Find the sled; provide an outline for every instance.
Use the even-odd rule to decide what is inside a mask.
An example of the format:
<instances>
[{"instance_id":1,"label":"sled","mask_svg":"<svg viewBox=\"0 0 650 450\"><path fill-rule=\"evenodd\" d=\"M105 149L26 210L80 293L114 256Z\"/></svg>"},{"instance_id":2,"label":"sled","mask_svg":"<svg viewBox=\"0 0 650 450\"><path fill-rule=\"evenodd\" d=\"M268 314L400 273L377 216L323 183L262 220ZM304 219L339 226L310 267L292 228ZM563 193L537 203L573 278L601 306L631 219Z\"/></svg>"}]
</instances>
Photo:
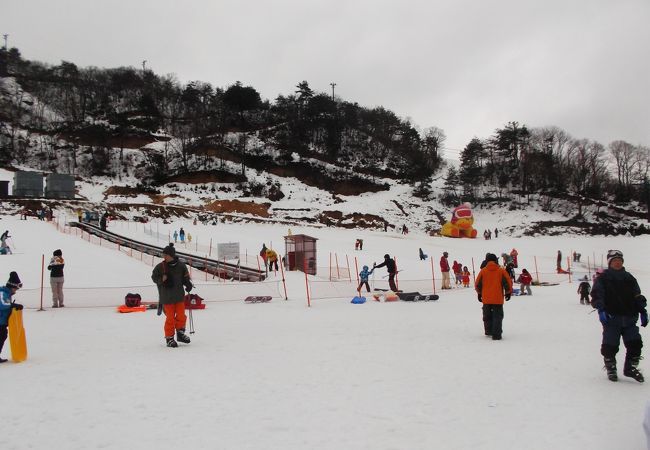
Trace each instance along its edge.
<instances>
[{"instance_id":1,"label":"sled","mask_svg":"<svg viewBox=\"0 0 650 450\"><path fill-rule=\"evenodd\" d=\"M272 298L271 296L249 296L243 300L247 303L264 303L269 302L273 299Z\"/></svg>"},{"instance_id":2,"label":"sled","mask_svg":"<svg viewBox=\"0 0 650 450\"><path fill-rule=\"evenodd\" d=\"M121 305L117 307L117 312L122 313L142 312L146 312L147 307L146 305L142 305L134 307L130 307L125 305Z\"/></svg>"},{"instance_id":3,"label":"sled","mask_svg":"<svg viewBox=\"0 0 650 450\"><path fill-rule=\"evenodd\" d=\"M362 304L366 302L366 298L361 296L355 296L351 301L351 303L356 304Z\"/></svg>"},{"instance_id":4,"label":"sled","mask_svg":"<svg viewBox=\"0 0 650 450\"><path fill-rule=\"evenodd\" d=\"M374 300L376 301L380 301L389 302L398 301L399 299L398 295L395 292L391 291L381 291L381 290L378 292L374 292L372 295Z\"/></svg>"},{"instance_id":5,"label":"sled","mask_svg":"<svg viewBox=\"0 0 650 450\"><path fill-rule=\"evenodd\" d=\"M567 275L572 273L572 272L565 270L561 268L558 268L557 271L558 274L567 274Z\"/></svg>"},{"instance_id":6,"label":"sled","mask_svg":"<svg viewBox=\"0 0 650 450\"><path fill-rule=\"evenodd\" d=\"M8 333L10 342L11 356L12 361L17 362L21 362L27 360L27 348L26 339L22 316L22 310L17 310L13 309L9 317L8 324Z\"/></svg>"}]
</instances>

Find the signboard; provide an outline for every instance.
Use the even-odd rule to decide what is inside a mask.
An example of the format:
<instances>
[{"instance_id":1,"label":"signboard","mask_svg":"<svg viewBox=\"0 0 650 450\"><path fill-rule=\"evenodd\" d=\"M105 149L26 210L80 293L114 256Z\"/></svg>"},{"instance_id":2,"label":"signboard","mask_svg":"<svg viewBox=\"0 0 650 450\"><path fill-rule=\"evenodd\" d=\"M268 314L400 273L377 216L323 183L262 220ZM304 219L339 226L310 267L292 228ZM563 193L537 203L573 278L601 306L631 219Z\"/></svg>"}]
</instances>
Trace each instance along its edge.
<instances>
[{"instance_id":1,"label":"signboard","mask_svg":"<svg viewBox=\"0 0 650 450\"><path fill-rule=\"evenodd\" d=\"M239 242L234 243L217 243L218 259L221 260L235 260L239 259L240 252L239 251L239 245L240 247Z\"/></svg>"}]
</instances>

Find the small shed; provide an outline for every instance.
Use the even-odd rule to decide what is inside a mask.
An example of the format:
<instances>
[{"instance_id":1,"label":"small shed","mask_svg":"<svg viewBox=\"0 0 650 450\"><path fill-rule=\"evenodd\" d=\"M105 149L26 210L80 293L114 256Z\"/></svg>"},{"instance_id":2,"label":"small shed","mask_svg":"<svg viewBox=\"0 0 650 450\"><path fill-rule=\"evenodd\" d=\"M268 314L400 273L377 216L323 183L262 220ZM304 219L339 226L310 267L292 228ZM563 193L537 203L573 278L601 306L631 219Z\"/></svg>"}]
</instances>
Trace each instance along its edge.
<instances>
[{"instance_id":1,"label":"small shed","mask_svg":"<svg viewBox=\"0 0 650 450\"><path fill-rule=\"evenodd\" d=\"M305 271L306 267L306 273L312 275L316 275L317 269L316 260L317 262L317 247L316 243L317 239L303 234L297 234L295 235L289 235L284 237L285 243L286 266L287 270L296 270Z\"/></svg>"},{"instance_id":2,"label":"small shed","mask_svg":"<svg viewBox=\"0 0 650 450\"><path fill-rule=\"evenodd\" d=\"M9 181L0 180L0 198L7 198L9 195Z\"/></svg>"},{"instance_id":3,"label":"small shed","mask_svg":"<svg viewBox=\"0 0 650 450\"><path fill-rule=\"evenodd\" d=\"M74 199L75 197L75 180L73 176L69 175L52 173L46 176L45 198Z\"/></svg>"},{"instance_id":4,"label":"small shed","mask_svg":"<svg viewBox=\"0 0 650 450\"><path fill-rule=\"evenodd\" d=\"M43 176L41 172L22 171L18 171L14 173L13 195L16 197L32 197L39 198L43 196Z\"/></svg>"}]
</instances>

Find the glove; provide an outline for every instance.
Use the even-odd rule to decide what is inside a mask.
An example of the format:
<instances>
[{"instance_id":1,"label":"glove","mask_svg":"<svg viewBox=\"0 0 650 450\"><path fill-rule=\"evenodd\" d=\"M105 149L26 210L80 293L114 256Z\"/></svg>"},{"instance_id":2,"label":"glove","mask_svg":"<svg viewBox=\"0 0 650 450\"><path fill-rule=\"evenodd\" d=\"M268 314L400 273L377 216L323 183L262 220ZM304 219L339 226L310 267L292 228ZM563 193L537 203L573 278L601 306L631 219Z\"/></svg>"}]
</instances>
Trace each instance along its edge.
<instances>
[{"instance_id":1,"label":"glove","mask_svg":"<svg viewBox=\"0 0 650 450\"><path fill-rule=\"evenodd\" d=\"M606 311L601 309L602 310L598 310L599 319L602 324L605 325L608 323L610 316Z\"/></svg>"},{"instance_id":2,"label":"glove","mask_svg":"<svg viewBox=\"0 0 650 450\"><path fill-rule=\"evenodd\" d=\"M193 285L189 279L184 282L184 286L187 293L190 293L193 287Z\"/></svg>"},{"instance_id":3,"label":"glove","mask_svg":"<svg viewBox=\"0 0 650 450\"><path fill-rule=\"evenodd\" d=\"M647 301L644 295L638 295L635 299L635 300L637 304L641 309L645 309L647 305Z\"/></svg>"},{"instance_id":4,"label":"glove","mask_svg":"<svg viewBox=\"0 0 650 450\"><path fill-rule=\"evenodd\" d=\"M23 310L23 306L22 304L12 303L11 307L18 311ZM647 323L647 312L646 314L646 325Z\"/></svg>"},{"instance_id":5,"label":"glove","mask_svg":"<svg viewBox=\"0 0 650 450\"><path fill-rule=\"evenodd\" d=\"M160 316L162 314L163 310L163 306L161 302L158 303L157 311L157 315Z\"/></svg>"},{"instance_id":6,"label":"glove","mask_svg":"<svg viewBox=\"0 0 650 450\"><path fill-rule=\"evenodd\" d=\"M482 303L482 294L480 293L477 294L478 301Z\"/></svg>"},{"instance_id":7,"label":"glove","mask_svg":"<svg viewBox=\"0 0 650 450\"><path fill-rule=\"evenodd\" d=\"M640 313L641 326L645 328L648 324L648 315L647 310L643 309Z\"/></svg>"},{"instance_id":8,"label":"glove","mask_svg":"<svg viewBox=\"0 0 650 450\"><path fill-rule=\"evenodd\" d=\"M511 293L507 293L506 295L505 293L505 301L509 301L511 298Z\"/></svg>"}]
</instances>

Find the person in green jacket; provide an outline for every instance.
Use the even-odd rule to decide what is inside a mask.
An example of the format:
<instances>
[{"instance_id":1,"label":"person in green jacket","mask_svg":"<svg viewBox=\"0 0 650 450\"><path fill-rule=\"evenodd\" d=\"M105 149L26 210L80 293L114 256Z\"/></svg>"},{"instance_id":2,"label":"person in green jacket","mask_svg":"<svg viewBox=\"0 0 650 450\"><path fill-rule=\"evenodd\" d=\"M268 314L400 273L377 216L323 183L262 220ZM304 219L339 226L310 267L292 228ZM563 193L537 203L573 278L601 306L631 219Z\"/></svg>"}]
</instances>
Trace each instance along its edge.
<instances>
[{"instance_id":1,"label":"person in green jacket","mask_svg":"<svg viewBox=\"0 0 650 450\"><path fill-rule=\"evenodd\" d=\"M184 263L180 262L178 258L173 244L171 243L163 249L163 261L154 267L152 274L152 279L158 288L159 296L159 304L161 305L166 317L164 328L166 343L168 347L178 347L177 341L174 338L174 331L176 331L176 339L180 342L190 344L190 339L185 332L186 319L183 286L188 294L193 287L187 267Z\"/></svg>"}]
</instances>

